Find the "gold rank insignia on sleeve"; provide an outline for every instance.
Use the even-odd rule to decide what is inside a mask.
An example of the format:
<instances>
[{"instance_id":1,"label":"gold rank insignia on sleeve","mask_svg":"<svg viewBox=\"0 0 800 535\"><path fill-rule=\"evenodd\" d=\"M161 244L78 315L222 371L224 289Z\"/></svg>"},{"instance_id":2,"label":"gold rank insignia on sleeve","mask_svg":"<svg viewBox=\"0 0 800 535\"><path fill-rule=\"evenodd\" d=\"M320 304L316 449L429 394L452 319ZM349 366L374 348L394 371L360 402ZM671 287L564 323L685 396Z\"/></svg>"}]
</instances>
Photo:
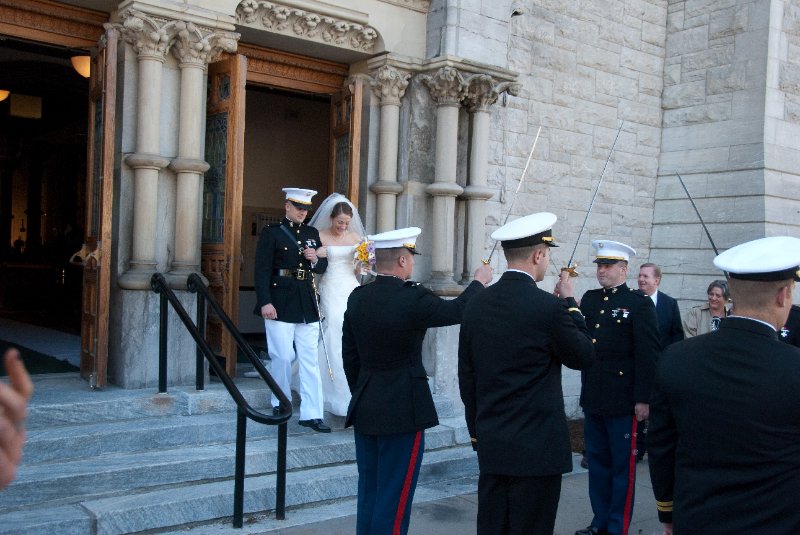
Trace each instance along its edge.
<instances>
[{"instance_id":1,"label":"gold rank insignia on sleeve","mask_svg":"<svg viewBox=\"0 0 800 535\"><path fill-rule=\"evenodd\" d=\"M673 501L664 502L656 500L656 503L658 511L665 512L672 512L673 510Z\"/></svg>"}]
</instances>

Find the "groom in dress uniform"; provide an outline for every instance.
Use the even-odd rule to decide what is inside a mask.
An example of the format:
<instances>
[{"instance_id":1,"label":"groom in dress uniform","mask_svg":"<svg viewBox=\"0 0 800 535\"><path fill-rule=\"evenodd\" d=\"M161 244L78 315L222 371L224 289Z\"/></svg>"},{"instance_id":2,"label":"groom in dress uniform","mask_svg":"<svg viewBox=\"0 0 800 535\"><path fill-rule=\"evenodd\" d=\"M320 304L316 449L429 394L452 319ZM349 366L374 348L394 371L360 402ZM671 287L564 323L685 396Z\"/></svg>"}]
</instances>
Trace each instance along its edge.
<instances>
[{"instance_id":1,"label":"groom in dress uniform","mask_svg":"<svg viewBox=\"0 0 800 535\"><path fill-rule=\"evenodd\" d=\"M422 344L427 328L460 324L465 303L492 281L491 267L482 266L477 269L474 281L454 300L444 300L416 282L408 281L413 272L419 228L412 227L369 236L375 247L377 276L374 282L354 289L349 298L343 325L343 366L352 395L345 426L353 425L358 471L357 535L406 534L408 529L410 510L424 449L424 430L439 424L422 357Z\"/></svg>"},{"instance_id":2,"label":"groom in dress uniform","mask_svg":"<svg viewBox=\"0 0 800 535\"><path fill-rule=\"evenodd\" d=\"M319 316L312 280L314 273L323 273L327 267L327 259L318 257L316 251L321 245L318 230L304 223L311 201L317 191L297 188L283 188L286 194L285 209L286 216L280 224L266 226L260 235L256 251L255 270L255 284L257 300L254 313L264 319L268 351L271 360L270 371L274 379L290 400L292 359L297 355L301 399L299 424L319 432L328 433L331 429L323 422L323 396L318 362ZM277 398L273 394L272 403L275 412L279 411Z\"/></svg>"},{"instance_id":3,"label":"groom in dress uniform","mask_svg":"<svg viewBox=\"0 0 800 535\"><path fill-rule=\"evenodd\" d=\"M593 340L597 358L595 365L582 373L581 406L584 411L584 434L589 471L589 495L594 517L589 527L577 531L575 535L627 535L632 514L636 471L635 458L637 421L647 419L651 389L660 348L657 317L654 302L640 290L627 287L625 283L629 259L636 252L626 244L609 240L593 240L592 246L596 252L597 279L601 287L584 293L580 307Z\"/></svg>"},{"instance_id":4,"label":"groom in dress uniform","mask_svg":"<svg viewBox=\"0 0 800 535\"><path fill-rule=\"evenodd\" d=\"M573 296L572 280L564 271L556 287L558 297L536 286L545 276L550 260L550 248L555 246L551 229L557 219L554 214L544 212L526 216L509 223L494 232L491 237L501 242L509 267L500 280L472 299L466 307L460 333L458 370L460 393L465 406L465 416L474 449L478 452L479 468L477 534L482 535L522 534L533 535L552 535L558 506L562 474L572 471L572 457L564 407L561 376L562 364L573 369L586 369L594 362L594 348L583 317Z\"/></svg>"},{"instance_id":5,"label":"groom in dress uniform","mask_svg":"<svg viewBox=\"0 0 800 535\"><path fill-rule=\"evenodd\" d=\"M800 348L779 341L781 328L785 325L800 274L800 238L778 236L753 240L727 250L716 257L713 265L728 273L733 310L716 331L671 345L660 358L650 406L649 467L659 518L665 525L664 533L679 535L757 534L800 534L800 391Z\"/></svg>"}]
</instances>

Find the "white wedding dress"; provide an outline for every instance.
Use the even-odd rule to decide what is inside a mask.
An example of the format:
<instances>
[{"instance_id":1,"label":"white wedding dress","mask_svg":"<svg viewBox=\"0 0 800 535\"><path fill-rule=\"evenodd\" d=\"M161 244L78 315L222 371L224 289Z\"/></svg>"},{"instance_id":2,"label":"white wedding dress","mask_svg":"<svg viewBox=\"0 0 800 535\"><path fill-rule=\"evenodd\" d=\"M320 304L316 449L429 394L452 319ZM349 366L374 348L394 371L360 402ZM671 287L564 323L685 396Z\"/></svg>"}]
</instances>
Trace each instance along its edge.
<instances>
[{"instance_id":1,"label":"white wedding dress","mask_svg":"<svg viewBox=\"0 0 800 535\"><path fill-rule=\"evenodd\" d=\"M328 263L327 269L321 277L319 285L321 311L325 319L322 323L333 380L328 372L328 367L322 342L318 345L320 374L322 382L324 409L333 414L342 416L346 415L351 396L343 369L342 348L342 333L343 321L349 295L359 284L355 276L353 260L356 245L347 246L326 246Z\"/></svg>"}]
</instances>

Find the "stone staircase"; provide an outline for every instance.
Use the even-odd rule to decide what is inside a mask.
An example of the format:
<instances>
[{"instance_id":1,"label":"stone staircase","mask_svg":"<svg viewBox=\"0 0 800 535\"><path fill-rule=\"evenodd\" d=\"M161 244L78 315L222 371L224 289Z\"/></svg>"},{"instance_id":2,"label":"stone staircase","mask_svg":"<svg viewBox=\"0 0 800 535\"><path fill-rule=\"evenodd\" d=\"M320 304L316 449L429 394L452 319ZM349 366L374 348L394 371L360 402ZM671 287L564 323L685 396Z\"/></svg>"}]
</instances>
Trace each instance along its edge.
<instances>
[{"instance_id":1,"label":"stone staircase","mask_svg":"<svg viewBox=\"0 0 800 535\"><path fill-rule=\"evenodd\" d=\"M155 389L135 391L112 388L93 392L74 373L37 377L36 392L29 408L28 433L23 462L13 483L0 493L0 534L118 534L144 531L163 532L217 522L232 515L236 419L235 405L221 384L213 383L199 393L192 387L172 387L167 394L158 394ZM343 430L343 419L327 415L334 432L320 435L298 425L296 413L289 423L286 503L288 520L299 507L330 507L338 501L351 505L358 485L352 430ZM426 432L426 453L420 476L420 485L452 484L463 492L474 492L474 486L459 486L458 482L477 475L477 460L471 449L463 418L455 413L451 400L441 397L435 399L442 424ZM246 524L274 517L277 446L277 428L248 421L244 508ZM266 387L256 379L237 379L237 384L253 407L267 410Z\"/></svg>"}]
</instances>

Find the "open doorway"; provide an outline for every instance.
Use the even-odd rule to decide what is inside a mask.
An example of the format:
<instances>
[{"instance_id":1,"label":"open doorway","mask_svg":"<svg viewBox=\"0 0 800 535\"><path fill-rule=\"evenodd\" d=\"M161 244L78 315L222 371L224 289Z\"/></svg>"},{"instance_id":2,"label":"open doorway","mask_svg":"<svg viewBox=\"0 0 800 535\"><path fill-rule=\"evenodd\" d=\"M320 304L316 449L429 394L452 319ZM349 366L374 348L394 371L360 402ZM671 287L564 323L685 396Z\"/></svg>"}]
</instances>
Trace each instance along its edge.
<instances>
[{"instance_id":1,"label":"open doorway","mask_svg":"<svg viewBox=\"0 0 800 535\"><path fill-rule=\"evenodd\" d=\"M330 158L330 129L331 95L294 92L249 84L246 88L246 115L242 209L242 231L241 240L242 262L240 274L238 326L256 348L264 345L264 322L252 313L256 301L254 286L254 259L259 234L264 225L280 222L283 218L285 194L281 191L283 187L298 187L312 189L318 192L313 200L316 207L329 194ZM313 216L313 208L308 217Z\"/></svg>"},{"instance_id":2,"label":"open doorway","mask_svg":"<svg viewBox=\"0 0 800 535\"><path fill-rule=\"evenodd\" d=\"M80 358L80 341L82 268L69 262L71 255L80 249L84 239L83 225L86 213L86 172L88 121L88 81L73 68L70 57L90 54L85 51L4 37L0 42L0 89L6 97L0 104L0 344L14 343L28 349L26 363L33 374L75 370ZM39 357L56 357L53 362Z\"/></svg>"}]
</instances>

